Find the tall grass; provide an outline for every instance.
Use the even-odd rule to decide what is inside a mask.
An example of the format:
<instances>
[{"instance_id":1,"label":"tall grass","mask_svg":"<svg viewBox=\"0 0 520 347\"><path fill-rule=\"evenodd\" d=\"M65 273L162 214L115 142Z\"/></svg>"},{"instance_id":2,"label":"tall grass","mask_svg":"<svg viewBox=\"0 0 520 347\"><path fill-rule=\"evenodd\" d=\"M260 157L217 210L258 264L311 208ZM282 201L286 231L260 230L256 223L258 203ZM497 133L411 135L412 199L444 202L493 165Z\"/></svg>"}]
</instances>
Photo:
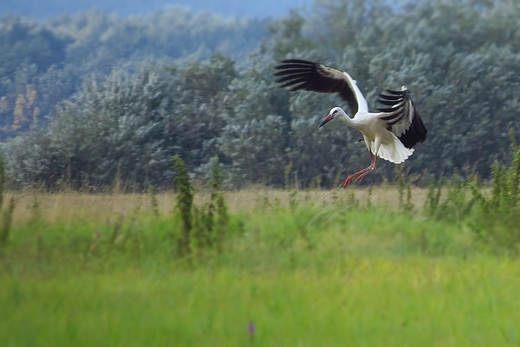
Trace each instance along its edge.
<instances>
[{"instance_id":1,"label":"tall grass","mask_svg":"<svg viewBox=\"0 0 520 347\"><path fill-rule=\"evenodd\" d=\"M9 205L7 209L2 214L2 219L0 223L0 247L5 247L9 241L11 228L15 206L15 200L12 196L9 201ZM3 204L4 200L4 195L6 179L5 164L2 156L0 154L0 211L2 211Z\"/></svg>"},{"instance_id":2,"label":"tall grass","mask_svg":"<svg viewBox=\"0 0 520 347\"><path fill-rule=\"evenodd\" d=\"M51 345L120 346L164 345L183 346L342 346L346 345L377 346L506 346L519 344L518 325L520 311L517 307L520 272L517 262L505 259L478 258L468 262L461 259L430 259L419 257L401 259L344 257L323 270L280 271L246 272L229 269L160 272L130 271L99 275L87 274L42 281L12 277L0 279L3 289L0 293L2 312L0 316L0 338L5 346ZM249 335L249 324L255 325L254 336Z\"/></svg>"},{"instance_id":3,"label":"tall grass","mask_svg":"<svg viewBox=\"0 0 520 347\"><path fill-rule=\"evenodd\" d=\"M183 193L157 193L150 188L148 195L31 194L14 196L23 207L13 215L8 241L0 251L0 346L58 345L140 346L144 345L209 346L358 346L503 346L520 344L518 296L520 289L520 263L509 244L503 246L496 235L506 235L514 242L517 225L499 220L516 212L515 179L518 166L495 168L492 189L458 177L443 183L431 179L429 189L417 189L407 179L395 188L387 186L356 190L312 191L272 191L222 192L217 162L209 191L193 195L187 175ZM487 218L490 228L484 235L474 224Z\"/></svg>"},{"instance_id":4,"label":"tall grass","mask_svg":"<svg viewBox=\"0 0 520 347\"><path fill-rule=\"evenodd\" d=\"M479 212L470 225L482 242L506 250L511 253L516 254L520 251L520 216L519 212L520 204L520 149L516 149L514 153L513 161L510 166L495 163L492 169L493 183L491 194L486 194L479 185L473 183L469 185L475 200L479 203Z\"/></svg>"},{"instance_id":5,"label":"tall grass","mask_svg":"<svg viewBox=\"0 0 520 347\"><path fill-rule=\"evenodd\" d=\"M223 252L200 258L195 252L183 258L175 257L176 233L181 232L180 220L171 214L157 216L139 211L102 222L68 219L60 222L40 221L36 230L32 224L14 226L11 242L0 257L0 346L53 345L139 346L144 345L207 346L281 345L286 346L346 345L391 346L415 345L478 346L518 344L519 311L516 307L520 281L518 261L489 254L474 246L471 236L455 224L411 215L375 206L354 208L346 202L304 201L305 197L292 207L277 206L270 198L268 206L229 215Z\"/></svg>"}]
</instances>

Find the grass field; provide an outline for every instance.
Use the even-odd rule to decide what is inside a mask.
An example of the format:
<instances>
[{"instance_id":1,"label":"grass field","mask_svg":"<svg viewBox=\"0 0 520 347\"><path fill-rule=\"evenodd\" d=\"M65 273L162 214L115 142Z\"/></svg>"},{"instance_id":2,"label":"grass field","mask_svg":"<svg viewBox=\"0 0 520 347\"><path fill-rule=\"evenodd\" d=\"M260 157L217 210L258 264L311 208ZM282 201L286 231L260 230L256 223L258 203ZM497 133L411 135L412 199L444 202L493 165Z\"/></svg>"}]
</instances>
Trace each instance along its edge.
<instances>
[{"instance_id":1,"label":"grass field","mask_svg":"<svg viewBox=\"0 0 520 347\"><path fill-rule=\"evenodd\" d=\"M230 213L223 249L193 247L190 255L180 258L175 251L179 222L172 212L175 199L172 193L158 194L160 216L153 215L149 195L91 195L74 193L46 194L17 194L14 221L7 244L0 248L0 346L371 346L516 346L520 344L520 263L516 257L502 255L477 241L464 220L451 222L430 218L421 213L426 191L413 189L413 212L401 212L397 191L388 187L368 190L320 191L295 193L263 190L226 193L225 197ZM209 199L207 194L196 195L196 204L202 205Z\"/></svg>"},{"instance_id":2,"label":"grass field","mask_svg":"<svg viewBox=\"0 0 520 347\"><path fill-rule=\"evenodd\" d=\"M14 213L14 220L22 222L32 218L35 212L39 213L37 218L49 221L72 218L93 219L105 219L121 214L129 214L137 212L151 212L150 197L145 194L91 194L72 192L65 192L53 194L34 192L24 192L7 194L6 201L12 196L16 199L16 209ZM366 205L368 199L370 198L374 204L391 209L398 205L398 193L396 189L391 187L375 187L370 197L367 189L355 189L347 191L338 190L328 191L321 190L301 191L297 193L297 200L302 203L330 203L341 201L346 203L353 198ZM245 191L225 192L226 203L232 213L243 212L250 212L260 207L264 207L266 199L270 204L279 203L281 207L289 207L290 193L286 191L256 188ZM175 204L175 196L171 191L157 194L160 213L164 215L171 213ZM418 209L422 208L426 192L420 188L413 188L413 197ZM204 204L209 199L209 193L202 192L195 195L195 203L199 205Z\"/></svg>"}]
</instances>

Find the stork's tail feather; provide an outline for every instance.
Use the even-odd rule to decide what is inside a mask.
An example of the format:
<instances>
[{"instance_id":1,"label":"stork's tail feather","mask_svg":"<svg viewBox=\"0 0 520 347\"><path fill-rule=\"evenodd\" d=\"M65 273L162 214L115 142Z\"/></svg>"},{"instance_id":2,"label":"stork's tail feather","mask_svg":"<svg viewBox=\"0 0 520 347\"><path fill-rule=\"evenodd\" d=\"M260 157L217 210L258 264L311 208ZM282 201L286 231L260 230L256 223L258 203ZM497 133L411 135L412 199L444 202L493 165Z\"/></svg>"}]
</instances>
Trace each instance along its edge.
<instances>
[{"instance_id":1,"label":"stork's tail feather","mask_svg":"<svg viewBox=\"0 0 520 347\"><path fill-rule=\"evenodd\" d=\"M414 150L412 147L412 149L405 147L401 141L394 135L394 141L388 144L381 144L378 153L375 153L375 143L373 142L370 143L370 151L375 154L381 158L396 164L402 163L409 157L413 154Z\"/></svg>"}]
</instances>

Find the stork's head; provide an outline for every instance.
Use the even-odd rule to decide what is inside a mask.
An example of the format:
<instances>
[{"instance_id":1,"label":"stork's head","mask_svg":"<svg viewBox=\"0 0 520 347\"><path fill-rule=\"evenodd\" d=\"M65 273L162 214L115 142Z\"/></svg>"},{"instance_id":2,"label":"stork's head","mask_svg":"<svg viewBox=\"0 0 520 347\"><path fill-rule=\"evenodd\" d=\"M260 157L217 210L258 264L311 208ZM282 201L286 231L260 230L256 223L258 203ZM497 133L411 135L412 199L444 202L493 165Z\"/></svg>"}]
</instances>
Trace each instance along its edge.
<instances>
[{"instance_id":1,"label":"stork's head","mask_svg":"<svg viewBox=\"0 0 520 347\"><path fill-rule=\"evenodd\" d=\"M318 127L320 128L337 117L342 111L340 107L334 107L329 113L321 122Z\"/></svg>"}]
</instances>

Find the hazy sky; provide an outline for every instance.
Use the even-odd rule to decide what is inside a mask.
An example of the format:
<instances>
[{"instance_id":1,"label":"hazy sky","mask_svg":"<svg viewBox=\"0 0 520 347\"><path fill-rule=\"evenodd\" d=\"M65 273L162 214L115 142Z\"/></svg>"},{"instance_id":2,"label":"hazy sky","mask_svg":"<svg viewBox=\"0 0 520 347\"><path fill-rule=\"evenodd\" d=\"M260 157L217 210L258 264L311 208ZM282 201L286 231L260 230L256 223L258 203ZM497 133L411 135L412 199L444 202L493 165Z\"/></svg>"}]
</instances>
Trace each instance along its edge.
<instances>
[{"instance_id":1,"label":"hazy sky","mask_svg":"<svg viewBox=\"0 0 520 347\"><path fill-rule=\"evenodd\" d=\"M280 17L286 15L291 8L312 4L313 0L84 0L80 1L76 0L0 0L0 15L13 14L18 16L45 18L56 17L65 14L72 14L82 11L96 9L102 12L115 13L124 16L139 14L145 14L173 5L188 7L196 11L210 11L228 17L234 16L265 17Z\"/></svg>"},{"instance_id":2,"label":"hazy sky","mask_svg":"<svg viewBox=\"0 0 520 347\"><path fill-rule=\"evenodd\" d=\"M208 10L225 15L236 15L241 16L245 15L250 16L273 16L278 17L286 14L291 8L300 7L305 4L310 4L312 0L219 0L215 1L201 0L174 0L168 2L171 4L176 4L190 7L196 10Z\"/></svg>"}]
</instances>

